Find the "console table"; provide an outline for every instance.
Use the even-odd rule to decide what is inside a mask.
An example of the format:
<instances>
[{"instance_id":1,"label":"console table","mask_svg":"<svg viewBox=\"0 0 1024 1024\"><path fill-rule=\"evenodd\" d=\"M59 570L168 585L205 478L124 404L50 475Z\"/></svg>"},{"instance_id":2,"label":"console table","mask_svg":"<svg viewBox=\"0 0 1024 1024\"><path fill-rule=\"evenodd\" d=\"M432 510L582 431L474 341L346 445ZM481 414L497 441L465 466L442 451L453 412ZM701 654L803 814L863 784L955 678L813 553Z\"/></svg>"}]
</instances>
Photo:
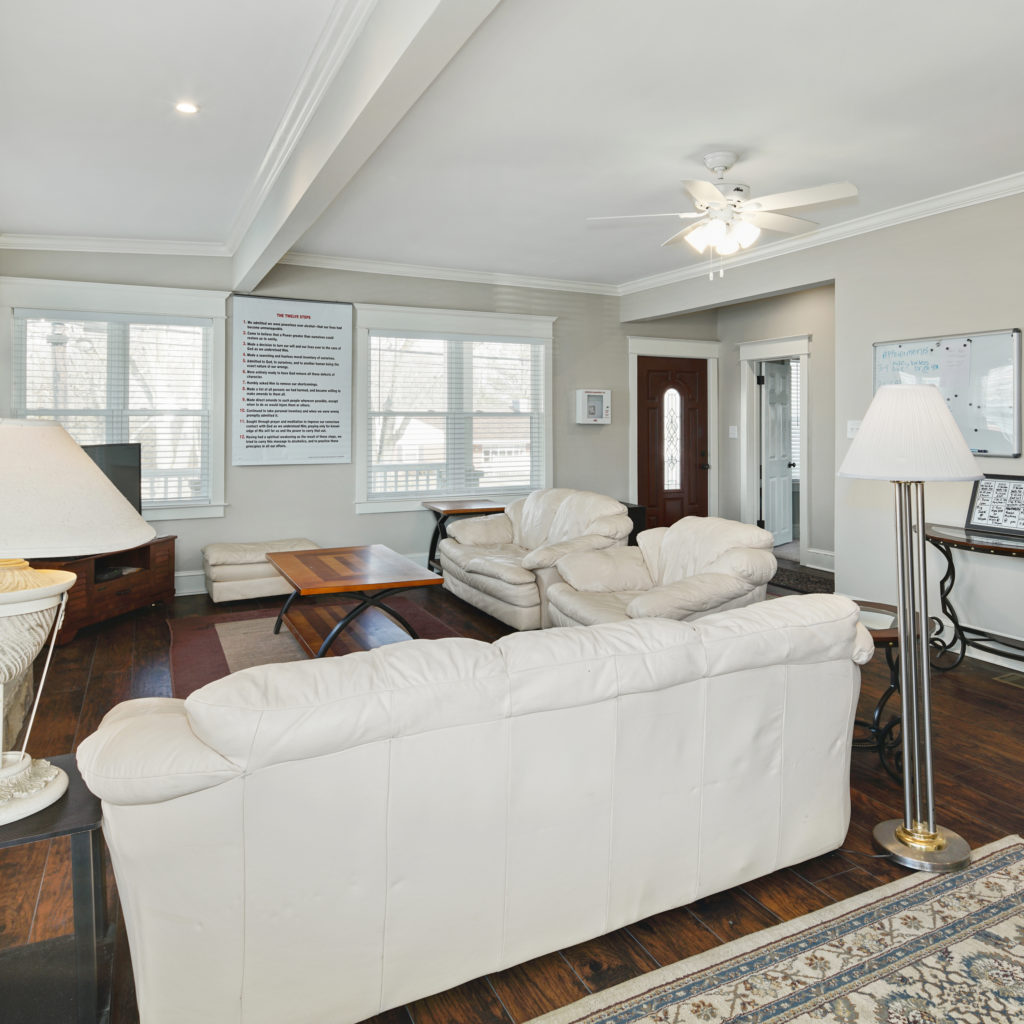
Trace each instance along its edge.
<instances>
[{"instance_id":1,"label":"console table","mask_svg":"<svg viewBox=\"0 0 1024 1024\"><path fill-rule=\"evenodd\" d=\"M933 667L941 671L947 671L961 664L969 646L986 652L1018 661L1024 661L1024 641L992 633L973 627L962 625L952 603L951 595L956 578L953 550L958 549L999 556L1024 558L1024 537L973 532L957 527L928 523L925 527L925 539L941 552L946 562L946 571L939 585L942 610L952 623L952 635L948 641L932 642L939 655L952 653L955 659L945 665L933 661Z\"/></svg>"},{"instance_id":2,"label":"console table","mask_svg":"<svg viewBox=\"0 0 1024 1024\"><path fill-rule=\"evenodd\" d=\"M173 600L175 589L175 535L156 538L144 545L120 551L66 559L32 558L31 563L35 568L68 570L79 577L69 592L64 622L57 639L58 644L65 644L73 640L79 629L150 604Z\"/></svg>"},{"instance_id":3,"label":"console table","mask_svg":"<svg viewBox=\"0 0 1024 1024\"><path fill-rule=\"evenodd\" d=\"M435 518L435 527L430 542L427 563L429 570L441 573L440 564L436 556L437 547L440 540L447 537L446 524L452 516L481 516L499 513L505 511L505 505L494 502L488 499L466 499L462 500L426 500L421 502L422 506L432 512Z\"/></svg>"}]
</instances>

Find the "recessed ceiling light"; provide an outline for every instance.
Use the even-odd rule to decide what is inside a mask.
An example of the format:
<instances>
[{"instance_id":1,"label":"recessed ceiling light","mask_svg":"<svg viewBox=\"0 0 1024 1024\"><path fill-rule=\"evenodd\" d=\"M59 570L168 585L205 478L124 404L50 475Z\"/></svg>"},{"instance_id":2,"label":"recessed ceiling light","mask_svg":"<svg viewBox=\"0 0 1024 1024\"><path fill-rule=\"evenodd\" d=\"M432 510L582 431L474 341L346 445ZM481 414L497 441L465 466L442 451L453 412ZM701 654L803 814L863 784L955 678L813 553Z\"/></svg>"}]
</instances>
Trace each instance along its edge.
<instances>
[{"instance_id":1,"label":"recessed ceiling light","mask_svg":"<svg viewBox=\"0 0 1024 1024\"><path fill-rule=\"evenodd\" d=\"M183 101L176 104L175 108L178 112L186 114L193 114L197 113L199 108L193 102Z\"/></svg>"}]
</instances>

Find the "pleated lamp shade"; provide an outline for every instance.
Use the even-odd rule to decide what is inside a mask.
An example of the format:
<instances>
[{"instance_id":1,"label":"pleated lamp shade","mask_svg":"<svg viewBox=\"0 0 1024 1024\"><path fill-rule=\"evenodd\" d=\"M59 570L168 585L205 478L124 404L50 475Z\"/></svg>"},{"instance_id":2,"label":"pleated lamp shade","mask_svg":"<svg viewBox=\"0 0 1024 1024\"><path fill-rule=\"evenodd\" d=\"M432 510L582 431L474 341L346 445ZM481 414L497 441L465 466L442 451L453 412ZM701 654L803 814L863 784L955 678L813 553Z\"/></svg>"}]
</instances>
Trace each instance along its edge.
<instances>
[{"instance_id":1,"label":"pleated lamp shade","mask_svg":"<svg viewBox=\"0 0 1024 1024\"><path fill-rule=\"evenodd\" d=\"M155 529L143 519L91 459L57 422L38 420L0 419L0 558L40 558L98 554L123 550L145 544L155 536Z\"/></svg>"},{"instance_id":2,"label":"pleated lamp shade","mask_svg":"<svg viewBox=\"0 0 1024 1024\"><path fill-rule=\"evenodd\" d=\"M983 476L953 416L937 388L931 385L887 385L879 388L865 415L857 434L839 470L839 476L894 481L954 481L978 479Z\"/></svg>"}]
</instances>

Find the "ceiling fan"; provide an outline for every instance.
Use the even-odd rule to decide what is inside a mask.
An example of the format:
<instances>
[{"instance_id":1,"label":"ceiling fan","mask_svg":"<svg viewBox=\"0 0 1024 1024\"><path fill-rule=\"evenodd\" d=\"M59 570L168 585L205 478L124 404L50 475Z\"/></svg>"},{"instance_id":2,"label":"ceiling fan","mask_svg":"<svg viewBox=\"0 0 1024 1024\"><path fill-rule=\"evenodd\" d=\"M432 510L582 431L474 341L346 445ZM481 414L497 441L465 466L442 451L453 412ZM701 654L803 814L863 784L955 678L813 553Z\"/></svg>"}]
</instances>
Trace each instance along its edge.
<instances>
[{"instance_id":1,"label":"ceiling fan","mask_svg":"<svg viewBox=\"0 0 1024 1024\"><path fill-rule=\"evenodd\" d=\"M816 226L815 222L775 211L809 206L858 195L858 189L851 182L840 182L751 198L749 185L725 182L724 176L737 161L736 153L722 151L705 155L704 165L715 174L716 181L684 180L682 184L693 200L695 212L626 215L588 218L592 220L610 220L668 216L695 221L664 241L663 246L677 245L686 240L699 254L710 248L720 255L730 255L751 245L759 236L762 229L791 234L800 233Z\"/></svg>"}]
</instances>

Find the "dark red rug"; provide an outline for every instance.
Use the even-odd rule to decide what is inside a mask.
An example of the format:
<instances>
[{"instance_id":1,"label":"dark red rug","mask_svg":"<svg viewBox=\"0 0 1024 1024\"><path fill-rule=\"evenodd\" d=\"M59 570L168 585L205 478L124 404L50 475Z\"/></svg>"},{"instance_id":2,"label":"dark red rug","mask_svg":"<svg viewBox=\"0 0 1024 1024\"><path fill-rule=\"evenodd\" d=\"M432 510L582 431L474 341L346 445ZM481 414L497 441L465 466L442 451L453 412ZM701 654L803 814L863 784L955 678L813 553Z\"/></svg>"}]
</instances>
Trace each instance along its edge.
<instances>
[{"instance_id":1,"label":"dark red rug","mask_svg":"<svg viewBox=\"0 0 1024 1024\"><path fill-rule=\"evenodd\" d=\"M278 611L263 608L222 614L167 620L171 635L170 658L173 697L184 698L198 688L231 673L216 628L216 624L266 618L268 634L271 630ZM334 656L360 650L366 650L409 639L409 635L383 612L371 608L355 619L335 641L331 651ZM414 602L399 596L388 602L412 627L420 638L434 639L459 635L455 630Z\"/></svg>"}]
</instances>

